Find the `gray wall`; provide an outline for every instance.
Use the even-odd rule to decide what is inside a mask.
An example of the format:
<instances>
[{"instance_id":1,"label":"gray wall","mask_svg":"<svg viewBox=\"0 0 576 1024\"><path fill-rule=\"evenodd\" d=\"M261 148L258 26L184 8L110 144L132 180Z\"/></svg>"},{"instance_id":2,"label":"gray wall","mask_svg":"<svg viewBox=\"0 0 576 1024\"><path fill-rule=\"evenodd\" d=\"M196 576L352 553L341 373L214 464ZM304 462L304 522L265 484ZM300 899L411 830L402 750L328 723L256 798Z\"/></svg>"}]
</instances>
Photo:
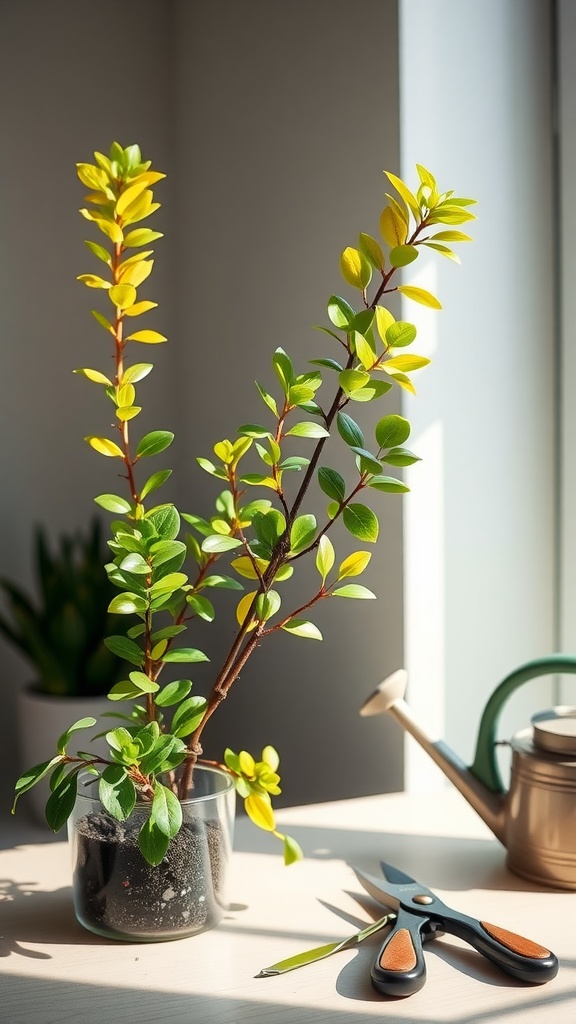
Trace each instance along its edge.
<instances>
[{"instance_id":1,"label":"gray wall","mask_svg":"<svg viewBox=\"0 0 576 1024\"><path fill-rule=\"evenodd\" d=\"M73 280L92 267L81 240L87 236L77 212L82 197L73 166L117 138L125 145L135 140L169 178L157 192L164 205L156 220L167 236L157 247L157 263L150 294L161 303L157 324L170 336L170 345L153 352L158 370L140 389L145 409L139 428L175 428L173 497L184 509L207 513L215 490L193 460L241 423L262 416L253 381L255 376L271 384L269 355L281 343L302 368L309 354L327 354L327 346L311 325L325 320L325 300L340 284L338 256L360 229L374 232L383 197L381 168L399 166L398 60L396 3L391 0L268 2L127 0L99 4L97 22L114 24L113 34L94 27L94 6L82 0L6 0L0 7L0 180L4 199L0 308L3 391L0 437L2 483L0 573L29 582L30 529L40 519L55 533L81 523L92 514L92 495L112 488L111 464L85 448L82 436L106 429L106 414L96 390L70 374L73 367L100 363L94 352L104 336L88 315L90 294ZM401 504L392 496L380 502L384 541L375 552L369 582L382 594L379 602L334 602L317 617L326 641L316 644L282 635L258 651L206 737L206 754L219 757L225 743L255 748L272 741L282 752L287 803L401 788L400 734L381 721L360 721L356 709L367 692L402 661ZM204 641L216 665L230 639L233 601L223 592L224 611ZM8 707L28 671L4 646L0 649L0 676ZM0 719L0 762L10 763L14 733L9 714ZM198 686L207 684L208 672L197 671Z\"/></svg>"}]
</instances>

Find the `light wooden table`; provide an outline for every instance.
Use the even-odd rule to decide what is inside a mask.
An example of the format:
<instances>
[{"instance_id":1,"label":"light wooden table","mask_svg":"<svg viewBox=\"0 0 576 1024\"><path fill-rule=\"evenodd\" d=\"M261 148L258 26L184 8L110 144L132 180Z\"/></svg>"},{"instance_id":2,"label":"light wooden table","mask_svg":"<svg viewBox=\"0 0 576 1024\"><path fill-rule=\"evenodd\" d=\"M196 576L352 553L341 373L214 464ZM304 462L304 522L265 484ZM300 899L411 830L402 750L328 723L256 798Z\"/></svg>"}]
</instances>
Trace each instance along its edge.
<instances>
[{"instance_id":1,"label":"light wooden table","mask_svg":"<svg viewBox=\"0 0 576 1024\"><path fill-rule=\"evenodd\" d=\"M26 831L17 821L0 822L3 848L0 852L0 1024L191 1024L359 1024L368 1019L429 1024L520 1024L576 1024L576 894L544 891L506 872L503 850L455 791L419 798L398 794L285 810L278 815L283 826L300 841L307 854L305 862L284 869L276 843L243 820L238 821L228 914L217 929L181 941L153 944L112 943L92 935L77 925L72 911L68 852L65 842L48 842L42 829ZM397 865L437 891L450 906L521 933L554 950L562 962L558 978L543 986L525 986L501 973L478 954L449 936L426 945L427 983L420 992L404 1000L384 999L372 990L368 972L378 944L377 935L356 949L279 977L255 978L261 968L309 947L348 935L380 913L355 880L350 863L376 872L381 857Z\"/></svg>"}]
</instances>

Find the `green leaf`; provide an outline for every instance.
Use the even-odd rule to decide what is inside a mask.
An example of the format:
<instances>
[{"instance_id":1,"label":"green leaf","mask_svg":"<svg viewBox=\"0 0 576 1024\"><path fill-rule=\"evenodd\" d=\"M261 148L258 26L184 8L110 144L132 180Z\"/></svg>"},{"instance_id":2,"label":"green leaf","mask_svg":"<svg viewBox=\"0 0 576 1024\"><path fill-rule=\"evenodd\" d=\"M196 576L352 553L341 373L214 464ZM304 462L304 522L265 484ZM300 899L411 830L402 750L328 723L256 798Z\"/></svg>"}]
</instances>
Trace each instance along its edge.
<instances>
[{"instance_id":1,"label":"green leaf","mask_svg":"<svg viewBox=\"0 0 576 1024\"><path fill-rule=\"evenodd\" d=\"M319 359L310 360L311 364L318 365L332 369L339 372L344 368L335 360L331 358L321 358Z\"/></svg>"},{"instance_id":2,"label":"green leaf","mask_svg":"<svg viewBox=\"0 0 576 1024\"><path fill-rule=\"evenodd\" d=\"M132 684L142 693L156 693L159 689L159 684L148 677L144 672L138 671L133 671L129 673L129 678Z\"/></svg>"},{"instance_id":3,"label":"green leaf","mask_svg":"<svg viewBox=\"0 0 576 1024\"><path fill-rule=\"evenodd\" d=\"M405 493L409 491L409 487L397 479L389 476L381 475L382 476L375 477L369 482L369 486L378 490L391 493Z\"/></svg>"},{"instance_id":4,"label":"green leaf","mask_svg":"<svg viewBox=\"0 0 576 1024\"><path fill-rule=\"evenodd\" d=\"M419 255L418 250L415 246L408 244L403 244L391 249L389 255L391 265L396 268L400 268L411 264Z\"/></svg>"},{"instance_id":5,"label":"green leaf","mask_svg":"<svg viewBox=\"0 0 576 1024\"><path fill-rule=\"evenodd\" d=\"M383 458L382 461L393 466L404 467L412 465L418 461L420 461L420 458L406 448L400 447L391 449Z\"/></svg>"},{"instance_id":6,"label":"green leaf","mask_svg":"<svg viewBox=\"0 0 576 1024\"><path fill-rule=\"evenodd\" d=\"M197 594L187 594L187 602L193 611L200 617L206 621L214 621L215 613L214 607L210 601L204 596Z\"/></svg>"},{"instance_id":7,"label":"green leaf","mask_svg":"<svg viewBox=\"0 0 576 1024\"><path fill-rule=\"evenodd\" d=\"M255 438L266 437L271 437L271 432L264 427L256 424L247 423L238 427L237 433L241 435Z\"/></svg>"},{"instance_id":8,"label":"green leaf","mask_svg":"<svg viewBox=\"0 0 576 1024\"><path fill-rule=\"evenodd\" d=\"M116 514L126 514L130 512L132 507L131 503L119 496L112 494L102 494L94 499L95 503L106 510Z\"/></svg>"},{"instance_id":9,"label":"green leaf","mask_svg":"<svg viewBox=\"0 0 576 1024\"><path fill-rule=\"evenodd\" d=\"M379 461L367 450L356 446L352 446L351 449L359 458L360 468L360 473L381 473L381 466Z\"/></svg>"},{"instance_id":10,"label":"green leaf","mask_svg":"<svg viewBox=\"0 0 576 1024\"><path fill-rule=\"evenodd\" d=\"M411 428L409 421L405 418L396 414L390 414L379 421L375 429L375 433L376 439L381 448L391 448L403 444L408 438L410 434Z\"/></svg>"},{"instance_id":11,"label":"green leaf","mask_svg":"<svg viewBox=\"0 0 576 1024\"><path fill-rule=\"evenodd\" d=\"M386 381L379 381L372 378L367 385L355 391L349 396L352 401L357 402L367 402L372 401L381 397L391 389L393 385Z\"/></svg>"},{"instance_id":12,"label":"green leaf","mask_svg":"<svg viewBox=\"0 0 576 1024\"><path fill-rule=\"evenodd\" d=\"M342 371L339 375L339 382L340 386L346 395L353 394L354 391L363 387L370 382L370 374L363 370L350 369ZM346 415L338 413L340 415Z\"/></svg>"},{"instance_id":13,"label":"green leaf","mask_svg":"<svg viewBox=\"0 0 576 1024\"><path fill-rule=\"evenodd\" d=\"M126 572L138 575L149 575L151 571L150 565L142 555L136 552L132 552L120 561L119 569Z\"/></svg>"},{"instance_id":14,"label":"green leaf","mask_svg":"<svg viewBox=\"0 0 576 1024\"><path fill-rule=\"evenodd\" d=\"M319 424L314 422L298 422L286 432L286 436L290 435L309 438L321 438L329 436L329 431Z\"/></svg>"},{"instance_id":15,"label":"green leaf","mask_svg":"<svg viewBox=\"0 0 576 1024\"><path fill-rule=\"evenodd\" d=\"M199 696L194 696L187 699L180 704L173 717L171 728L173 735L179 738L185 737L193 733L201 721L205 712L207 704L206 698Z\"/></svg>"},{"instance_id":16,"label":"green leaf","mask_svg":"<svg viewBox=\"0 0 576 1024\"><path fill-rule=\"evenodd\" d=\"M282 835L284 850L284 863L286 867L298 861L303 859L303 851L297 842L291 837L287 835Z\"/></svg>"},{"instance_id":17,"label":"green leaf","mask_svg":"<svg viewBox=\"0 0 576 1024\"><path fill-rule=\"evenodd\" d=\"M256 386L262 399L269 409L273 412L274 416L278 417L278 412L277 405L273 397L268 394L260 384L256 381Z\"/></svg>"},{"instance_id":18,"label":"green leaf","mask_svg":"<svg viewBox=\"0 0 576 1024\"><path fill-rule=\"evenodd\" d=\"M144 653L134 641L123 636L112 636L104 639L104 643L109 650L124 660L141 668L144 661Z\"/></svg>"},{"instance_id":19,"label":"green leaf","mask_svg":"<svg viewBox=\"0 0 576 1024\"><path fill-rule=\"evenodd\" d=\"M302 637L321 641L323 638L321 633L317 626L311 622L301 619L294 618L285 623L281 628L290 634Z\"/></svg>"},{"instance_id":20,"label":"green leaf","mask_svg":"<svg viewBox=\"0 0 576 1024\"><path fill-rule=\"evenodd\" d=\"M219 575L211 575L203 579L203 586L213 587L237 590L243 590L243 586L236 580L227 576Z\"/></svg>"},{"instance_id":21,"label":"green leaf","mask_svg":"<svg viewBox=\"0 0 576 1024\"><path fill-rule=\"evenodd\" d=\"M360 428L350 416L343 412L339 412L337 416L337 425L339 433L345 442L350 446L355 446L364 447L365 443L364 436Z\"/></svg>"},{"instance_id":22,"label":"green leaf","mask_svg":"<svg viewBox=\"0 0 576 1024\"><path fill-rule=\"evenodd\" d=\"M296 518L292 526L290 533L290 553L293 555L305 549L313 540L315 536L317 528L316 517L311 514L306 514Z\"/></svg>"},{"instance_id":23,"label":"green leaf","mask_svg":"<svg viewBox=\"0 0 576 1024\"><path fill-rule=\"evenodd\" d=\"M146 519L150 521L159 535L164 540L174 540L178 534L180 527L180 517L178 512L174 505L169 503L164 505L156 507L147 514Z\"/></svg>"},{"instance_id":24,"label":"green leaf","mask_svg":"<svg viewBox=\"0 0 576 1024\"><path fill-rule=\"evenodd\" d=\"M120 821L126 820L132 812L136 801L135 787L126 772L126 768L121 765L109 765L101 775L98 790L100 800L107 811L115 818Z\"/></svg>"},{"instance_id":25,"label":"green leaf","mask_svg":"<svg viewBox=\"0 0 576 1024\"><path fill-rule=\"evenodd\" d=\"M397 290L402 294L408 298L430 308L438 310L442 309L442 306L438 299L428 291L422 288L408 285L400 285Z\"/></svg>"},{"instance_id":26,"label":"green leaf","mask_svg":"<svg viewBox=\"0 0 576 1024\"><path fill-rule=\"evenodd\" d=\"M333 596L338 596L347 598L364 599L376 599L376 595L371 591L365 587L357 584L348 584L343 587L335 589L332 593Z\"/></svg>"},{"instance_id":27,"label":"green leaf","mask_svg":"<svg viewBox=\"0 0 576 1024\"><path fill-rule=\"evenodd\" d=\"M90 310L91 314L98 323L108 332L114 334L114 329L112 325L109 320L105 317L99 311L95 310Z\"/></svg>"},{"instance_id":28,"label":"green leaf","mask_svg":"<svg viewBox=\"0 0 576 1024\"><path fill-rule=\"evenodd\" d=\"M15 795L12 813L14 813L17 801L20 796L31 788L51 771L51 769L63 763L62 757L58 755L29 769L20 776L15 785Z\"/></svg>"},{"instance_id":29,"label":"green leaf","mask_svg":"<svg viewBox=\"0 0 576 1024\"><path fill-rule=\"evenodd\" d=\"M154 698L155 704L160 707L167 707L179 703L188 695L192 687L192 680L178 680L166 684Z\"/></svg>"},{"instance_id":30,"label":"green leaf","mask_svg":"<svg viewBox=\"0 0 576 1024\"><path fill-rule=\"evenodd\" d=\"M335 554L333 545L325 533L320 539L316 556L316 566L321 576L323 583L331 570L335 560Z\"/></svg>"},{"instance_id":31,"label":"green leaf","mask_svg":"<svg viewBox=\"0 0 576 1024\"><path fill-rule=\"evenodd\" d=\"M72 812L76 801L77 789L77 773L80 768L76 768L64 777L55 788L48 799L45 812L49 827L56 833L64 825Z\"/></svg>"},{"instance_id":32,"label":"green leaf","mask_svg":"<svg viewBox=\"0 0 576 1024\"><path fill-rule=\"evenodd\" d=\"M152 431L144 436L138 444L136 451L136 458L138 458L155 455L165 450L172 442L174 438L174 434L169 431Z\"/></svg>"},{"instance_id":33,"label":"green leaf","mask_svg":"<svg viewBox=\"0 0 576 1024\"><path fill-rule=\"evenodd\" d=\"M391 347L395 348L408 346L413 342L417 334L416 326L408 322L398 321L389 326L386 330L383 340Z\"/></svg>"},{"instance_id":34,"label":"green leaf","mask_svg":"<svg viewBox=\"0 0 576 1024\"><path fill-rule=\"evenodd\" d=\"M141 489L140 496L142 500L154 491L161 487L172 474L172 469L162 470L152 474Z\"/></svg>"},{"instance_id":35,"label":"green leaf","mask_svg":"<svg viewBox=\"0 0 576 1024\"><path fill-rule=\"evenodd\" d=\"M328 467L320 467L317 472L319 486L326 495L339 503L343 502L345 495L345 482L342 476L335 470Z\"/></svg>"},{"instance_id":36,"label":"green leaf","mask_svg":"<svg viewBox=\"0 0 576 1024\"><path fill-rule=\"evenodd\" d=\"M172 649L166 652L162 660L166 663L191 663L206 662L210 659L201 651L194 648L180 648L176 649Z\"/></svg>"},{"instance_id":37,"label":"green leaf","mask_svg":"<svg viewBox=\"0 0 576 1024\"><path fill-rule=\"evenodd\" d=\"M151 545L149 552L149 556L155 569L175 559L181 559L180 566L186 555L186 546L183 542L174 540L160 540Z\"/></svg>"},{"instance_id":38,"label":"green leaf","mask_svg":"<svg viewBox=\"0 0 576 1024\"><path fill-rule=\"evenodd\" d=\"M338 296L334 295L330 297L328 304L328 315L332 323L339 328L347 328L352 322L355 316L355 311L346 300Z\"/></svg>"},{"instance_id":39,"label":"green leaf","mask_svg":"<svg viewBox=\"0 0 576 1024\"><path fill-rule=\"evenodd\" d=\"M371 509L364 505L359 503L352 503L344 508L343 513L343 517L344 525L352 535L359 539L373 543L378 539L379 529L379 525L377 517Z\"/></svg>"},{"instance_id":40,"label":"green leaf","mask_svg":"<svg viewBox=\"0 0 576 1024\"><path fill-rule=\"evenodd\" d=\"M113 598L108 607L108 612L118 614L140 614L146 611L146 603L143 598L133 593L125 592Z\"/></svg>"},{"instance_id":41,"label":"green leaf","mask_svg":"<svg viewBox=\"0 0 576 1024\"><path fill-rule=\"evenodd\" d=\"M139 848L145 860L153 866L159 865L164 858L170 842L170 838L158 828L158 827L149 817L142 827L139 834Z\"/></svg>"},{"instance_id":42,"label":"green leaf","mask_svg":"<svg viewBox=\"0 0 576 1024\"><path fill-rule=\"evenodd\" d=\"M154 794L151 813L151 819L157 828L169 838L177 834L182 824L182 807L176 795L168 788L156 782L154 786Z\"/></svg>"},{"instance_id":43,"label":"green leaf","mask_svg":"<svg viewBox=\"0 0 576 1024\"><path fill-rule=\"evenodd\" d=\"M290 385L294 379L294 369L291 360L282 348L277 348L273 356L272 362L285 394L288 394Z\"/></svg>"},{"instance_id":44,"label":"green leaf","mask_svg":"<svg viewBox=\"0 0 576 1024\"><path fill-rule=\"evenodd\" d=\"M150 595L155 598L162 594L172 593L187 583L188 579L185 573L177 572L171 572L166 575L155 582L150 589Z\"/></svg>"},{"instance_id":45,"label":"green leaf","mask_svg":"<svg viewBox=\"0 0 576 1024\"><path fill-rule=\"evenodd\" d=\"M371 236L365 233L360 233L359 238L359 247L364 256L367 258L374 268L381 271L384 267L384 256L381 248L378 242Z\"/></svg>"},{"instance_id":46,"label":"green leaf","mask_svg":"<svg viewBox=\"0 0 576 1024\"><path fill-rule=\"evenodd\" d=\"M214 534L204 539L201 546L203 551L210 553L218 553L228 551L241 546L242 542L236 538L224 535Z\"/></svg>"}]
</instances>

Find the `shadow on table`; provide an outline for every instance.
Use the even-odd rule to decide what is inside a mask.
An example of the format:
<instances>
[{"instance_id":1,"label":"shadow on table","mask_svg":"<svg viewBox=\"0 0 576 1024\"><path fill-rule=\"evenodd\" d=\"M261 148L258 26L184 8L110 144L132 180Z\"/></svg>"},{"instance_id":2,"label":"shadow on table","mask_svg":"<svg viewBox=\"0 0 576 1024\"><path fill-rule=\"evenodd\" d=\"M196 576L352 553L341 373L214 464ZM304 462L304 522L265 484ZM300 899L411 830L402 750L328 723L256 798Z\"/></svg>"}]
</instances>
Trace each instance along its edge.
<instances>
[{"instance_id":1,"label":"shadow on table","mask_svg":"<svg viewBox=\"0 0 576 1024\"><path fill-rule=\"evenodd\" d=\"M71 886L52 891L39 891L36 883L18 883L5 879L0 879L0 959L15 954L32 959L48 960L52 957L44 951L27 948L22 943L84 944L98 942L97 937L90 935L77 924L73 909Z\"/></svg>"}]
</instances>

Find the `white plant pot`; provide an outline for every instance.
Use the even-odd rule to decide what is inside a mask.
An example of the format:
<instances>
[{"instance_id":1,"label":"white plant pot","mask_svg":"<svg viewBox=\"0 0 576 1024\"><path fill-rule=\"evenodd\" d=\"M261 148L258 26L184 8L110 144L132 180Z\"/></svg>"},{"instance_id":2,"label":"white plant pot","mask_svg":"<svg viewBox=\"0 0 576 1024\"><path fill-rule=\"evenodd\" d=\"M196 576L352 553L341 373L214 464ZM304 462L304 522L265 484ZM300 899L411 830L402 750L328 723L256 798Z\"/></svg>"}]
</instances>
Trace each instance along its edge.
<instances>
[{"instance_id":1,"label":"white plant pot","mask_svg":"<svg viewBox=\"0 0 576 1024\"><path fill-rule=\"evenodd\" d=\"M18 701L18 720L21 772L54 756L56 752L56 741L69 726L79 719L91 716L97 719L105 712L114 711L114 706L106 696L96 697L58 697L41 693L31 685L20 689ZM22 797L19 806L38 822L45 823L44 809L49 793L49 782L45 778ZM98 727L75 734L74 743L70 748L71 754L76 749L92 750L97 754L105 754L107 748L104 738L90 743L90 736L102 730L107 726L99 722ZM114 727L114 720L110 719L109 729Z\"/></svg>"}]
</instances>

